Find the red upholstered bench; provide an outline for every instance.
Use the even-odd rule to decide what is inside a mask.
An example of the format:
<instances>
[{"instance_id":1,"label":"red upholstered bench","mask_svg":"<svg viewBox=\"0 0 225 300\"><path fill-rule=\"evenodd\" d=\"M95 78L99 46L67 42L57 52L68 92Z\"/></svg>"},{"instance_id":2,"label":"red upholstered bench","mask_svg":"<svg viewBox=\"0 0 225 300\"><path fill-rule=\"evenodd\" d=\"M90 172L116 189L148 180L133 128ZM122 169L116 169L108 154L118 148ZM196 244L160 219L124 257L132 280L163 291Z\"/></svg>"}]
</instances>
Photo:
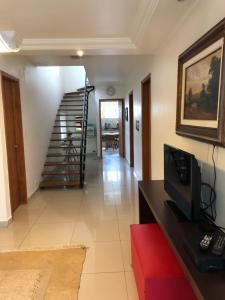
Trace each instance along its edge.
<instances>
[{"instance_id":1,"label":"red upholstered bench","mask_svg":"<svg viewBox=\"0 0 225 300\"><path fill-rule=\"evenodd\" d=\"M180 265L165 235L157 224L140 224L136 225L131 225L131 240L132 264L140 300L190 300L197 299Z\"/></svg>"}]
</instances>

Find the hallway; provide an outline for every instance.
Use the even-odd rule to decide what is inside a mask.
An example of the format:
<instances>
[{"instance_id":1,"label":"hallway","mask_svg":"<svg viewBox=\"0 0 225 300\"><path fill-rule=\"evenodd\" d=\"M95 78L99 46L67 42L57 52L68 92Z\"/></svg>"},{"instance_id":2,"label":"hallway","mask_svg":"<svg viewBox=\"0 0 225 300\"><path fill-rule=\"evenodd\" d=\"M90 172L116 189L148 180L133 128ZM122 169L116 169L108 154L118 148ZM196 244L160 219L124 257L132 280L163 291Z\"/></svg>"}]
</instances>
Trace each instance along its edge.
<instances>
[{"instance_id":1,"label":"hallway","mask_svg":"<svg viewBox=\"0 0 225 300\"><path fill-rule=\"evenodd\" d=\"M24 249L48 247L57 247L68 245L84 245L88 247L87 256L84 264L79 295L79 300L133 300L138 299L130 262L130 251L129 224L138 222L137 197L137 182L127 162L117 156L110 155L105 157L102 161L94 156L88 158L87 180L88 184L83 190L76 189L62 190L40 190L35 193L28 205L19 207L14 216L14 221L8 228L0 229L0 249Z\"/></svg>"}]
</instances>

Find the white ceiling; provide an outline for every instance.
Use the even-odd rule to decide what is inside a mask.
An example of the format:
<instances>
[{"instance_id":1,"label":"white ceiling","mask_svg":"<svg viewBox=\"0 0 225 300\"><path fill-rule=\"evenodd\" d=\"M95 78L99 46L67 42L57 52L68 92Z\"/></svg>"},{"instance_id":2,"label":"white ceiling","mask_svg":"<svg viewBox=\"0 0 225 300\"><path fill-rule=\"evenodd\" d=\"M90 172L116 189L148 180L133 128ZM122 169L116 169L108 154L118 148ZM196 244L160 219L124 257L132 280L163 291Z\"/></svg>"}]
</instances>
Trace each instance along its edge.
<instances>
[{"instance_id":1,"label":"white ceiling","mask_svg":"<svg viewBox=\"0 0 225 300\"><path fill-rule=\"evenodd\" d=\"M0 13L1 11L0 26L1 30L15 30L20 34L22 38L56 38L109 37L122 37L129 36L131 32L131 25L135 17L141 0L58 0L6 0L0 2Z\"/></svg>"},{"instance_id":2,"label":"white ceiling","mask_svg":"<svg viewBox=\"0 0 225 300\"><path fill-rule=\"evenodd\" d=\"M107 54L114 51L118 54L126 54L126 51L141 54L146 53L150 54L153 50L157 48L163 38L168 35L197 0L187 0L180 2L176 0L62 0L21 0L19 1L11 0L0 1L0 10L1 14L0 23L0 30L15 30L19 37L23 40L22 47L24 54L30 51L52 51L57 50L62 52L66 50L74 51L81 48L87 51L88 54L92 54L92 51L102 54L105 50Z\"/></svg>"},{"instance_id":3,"label":"white ceiling","mask_svg":"<svg viewBox=\"0 0 225 300\"><path fill-rule=\"evenodd\" d=\"M88 77L92 84L108 83L123 84L132 80L133 80L134 75L140 74L146 69L148 70L149 65L151 61L151 55L97 55L87 56L81 59L73 58L69 56L45 56L47 55L41 56L36 55L31 57L33 63L40 66L69 66L73 65L76 66L80 65L85 66L86 72L87 70Z\"/></svg>"},{"instance_id":4,"label":"white ceiling","mask_svg":"<svg viewBox=\"0 0 225 300\"><path fill-rule=\"evenodd\" d=\"M147 55L153 55L161 44L171 37L173 33L181 24L184 17L194 6L198 0L186 0L182 2L175 0L55 0L5 0L0 2L0 30L15 30L23 41L19 55L29 56L31 62L38 65L76 65L83 64L89 73L89 77L96 82L105 81L110 82L126 80L132 70L144 61ZM69 57L75 54L77 49L83 49L86 55L81 61L73 60Z\"/></svg>"}]
</instances>

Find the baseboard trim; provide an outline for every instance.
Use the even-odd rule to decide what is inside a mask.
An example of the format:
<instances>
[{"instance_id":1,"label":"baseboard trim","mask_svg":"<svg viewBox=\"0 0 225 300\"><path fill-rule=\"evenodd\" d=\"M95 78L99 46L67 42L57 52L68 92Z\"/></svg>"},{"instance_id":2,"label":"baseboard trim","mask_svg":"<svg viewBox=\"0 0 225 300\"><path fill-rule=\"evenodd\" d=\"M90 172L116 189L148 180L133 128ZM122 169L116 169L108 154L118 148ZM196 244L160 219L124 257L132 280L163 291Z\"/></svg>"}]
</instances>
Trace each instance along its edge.
<instances>
[{"instance_id":1,"label":"baseboard trim","mask_svg":"<svg viewBox=\"0 0 225 300\"><path fill-rule=\"evenodd\" d=\"M36 193L39 188L39 184L30 194L29 192L28 198L28 202L32 197L35 193Z\"/></svg>"},{"instance_id":2,"label":"baseboard trim","mask_svg":"<svg viewBox=\"0 0 225 300\"><path fill-rule=\"evenodd\" d=\"M130 163L126 156L125 155L125 159L128 165L130 165Z\"/></svg>"},{"instance_id":3,"label":"baseboard trim","mask_svg":"<svg viewBox=\"0 0 225 300\"><path fill-rule=\"evenodd\" d=\"M12 217L11 217L7 220L9 221L0 221L0 228L4 228L9 226L12 222Z\"/></svg>"},{"instance_id":4,"label":"baseboard trim","mask_svg":"<svg viewBox=\"0 0 225 300\"><path fill-rule=\"evenodd\" d=\"M133 173L135 177L138 181L142 179L140 178L139 177L135 169L134 169Z\"/></svg>"}]
</instances>

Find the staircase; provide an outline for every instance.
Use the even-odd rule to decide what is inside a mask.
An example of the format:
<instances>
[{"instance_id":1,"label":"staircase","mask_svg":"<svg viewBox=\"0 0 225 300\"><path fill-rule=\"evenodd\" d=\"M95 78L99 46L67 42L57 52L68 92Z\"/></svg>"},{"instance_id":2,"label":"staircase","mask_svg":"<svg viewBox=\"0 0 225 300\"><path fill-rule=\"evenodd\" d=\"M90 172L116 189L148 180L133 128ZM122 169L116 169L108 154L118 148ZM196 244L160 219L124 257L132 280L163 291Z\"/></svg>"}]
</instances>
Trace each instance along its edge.
<instances>
[{"instance_id":1,"label":"staircase","mask_svg":"<svg viewBox=\"0 0 225 300\"><path fill-rule=\"evenodd\" d=\"M88 103L89 93L94 90L94 86L85 86L85 88L80 89L75 92L65 94L58 109L52 133L42 176L42 180L40 184L40 188L61 187L70 187L79 186L83 189L85 177L86 149L87 130L88 110Z\"/></svg>"}]
</instances>

